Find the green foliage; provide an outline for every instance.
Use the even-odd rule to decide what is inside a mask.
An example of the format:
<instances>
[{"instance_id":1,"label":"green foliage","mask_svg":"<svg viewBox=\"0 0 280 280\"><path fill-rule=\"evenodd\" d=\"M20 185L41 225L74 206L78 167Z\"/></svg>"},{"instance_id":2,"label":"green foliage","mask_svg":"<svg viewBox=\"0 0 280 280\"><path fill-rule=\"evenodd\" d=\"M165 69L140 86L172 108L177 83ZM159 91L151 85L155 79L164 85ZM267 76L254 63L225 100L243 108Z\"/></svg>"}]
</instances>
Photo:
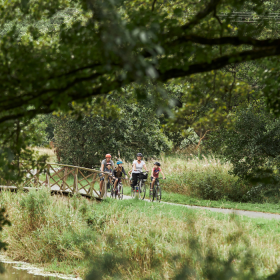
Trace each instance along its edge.
<instances>
[{"instance_id":1,"label":"green foliage","mask_svg":"<svg viewBox=\"0 0 280 280\"><path fill-rule=\"evenodd\" d=\"M101 115L89 114L77 119L68 115L62 115L53 119L55 130L54 132L56 145L59 150L59 154L61 158L61 162L78 166L92 167L100 164L100 160L103 159L106 153L111 153L114 159L120 157L124 159L131 160L135 157L137 152L142 152L145 157L157 157L161 152L170 150L170 144L167 138L160 129L159 122L154 109L147 101L125 100L118 100L112 97L111 102L117 106L118 110L117 115L111 116L109 111L103 111Z\"/></svg>"},{"instance_id":2,"label":"green foliage","mask_svg":"<svg viewBox=\"0 0 280 280\"><path fill-rule=\"evenodd\" d=\"M275 118L272 114L265 111L265 107L261 104L256 106L252 106L247 109L242 109L237 111L235 117L235 123L232 129L221 128L216 132L211 135L208 145L217 153L232 163L233 167L231 173L245 180L261 184L256 186L248 195L251 199L258 196L262 191L267 192L271 192L274 188L275 194L279 193L278 188L274 186L279 183L279 158L280 152L279 148L280 134L280 125L279 120Z\"/></svg>"},{"instance_id":3,"label":"green foliage","mask_svg":"<svg viewBox=\"0 0 280 280\"><path fill-rule=\"evenodd\" d=\"M0 3L0 24L1 28L0 47L0 72L3 77L0 84L2 94L0 100L1 168L10 164L12 160L32 158L32 154L21 154L32 141L21 135L36 115L45 114L60 110L65 112L72 109L72 101L83 102L95 97L108 96L117 89L119 97L126 96L123 88L136 82L140 84L150 79L159 86L154 96L160 106L162 100L170 98L162 83L170 80L177 85L181 83L178 78L191 77L190 85L194 79L194 88L199 89L189 94L195 97L196 92L204 94L208 101L210 93L206 88L213 88L213 79L207 74L198 77L190 76L199 73L210 73L226 66L228 72L243 62L279 55L277 32L279 25L275 20L267 20L267 13L279 11L279 5L258 0L246 1L202 1L195 3L188 1L181 2L173 0L168 2L164 0L145 2L137 0L129 1L98 1L42 0L28 1L16 0L7 2L3 0ZM232 79L225 75L223 87L217 98L223 102L215 102L215 108L195 108L210 126L227 116L227 110L223 106L231 100L230 95L235 89L231 90ZM262 75L267 87L263 90L268 104L277 113L278 104L277 93L277 83L272 78L278 76L276 71L272 70L269 58L256 66L260 71L253 72L247 71L243 76L258 76L258 81ZM181 127L188 128L190 119L200 124L199 120L193 120L188 105L180 116ZM251 12L250 17L258 24L250 24L240 21L240 12ZM138 95L139 99L148 98L143 89ZM263 68L268 70L265 75L260 74ZM213 115L218 114L217 121ZM221 14L228 13L228 17Z\"/></svg>"},{"instance_id":4,"label":"green foliage","mask_svg":"<svg viewBox=\"0 0 280 280\"><path fill-rule=\"evenodd\" d=\"M185 79L180 86L180 106L177 106L174 110L174 116L168 119L166 126L169 130L174 131L180 130L182 134L187 136L189 127L193 127L198 135L202 138L210 131L211 131L222 125L226 127L231 127L231 115L237 108L248 105L248 98L252 97L258 98L257 93L254 93L251 84L236 79L236 75L240 74L241 70L233 66L232 69L229 69L232 73L225 71L214 71L193 76Z\"/></svg>"}]
</instances>

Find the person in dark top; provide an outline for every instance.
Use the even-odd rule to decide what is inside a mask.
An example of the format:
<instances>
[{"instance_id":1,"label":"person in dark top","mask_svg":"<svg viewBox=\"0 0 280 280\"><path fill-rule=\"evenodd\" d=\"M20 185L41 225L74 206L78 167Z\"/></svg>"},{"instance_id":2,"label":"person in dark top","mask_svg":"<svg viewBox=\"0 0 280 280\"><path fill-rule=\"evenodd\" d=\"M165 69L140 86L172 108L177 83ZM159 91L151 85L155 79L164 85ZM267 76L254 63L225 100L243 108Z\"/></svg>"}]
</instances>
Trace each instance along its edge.
<instances>
[{"instance_id":1,"label":"person in dark top","mask_svg":"<svg viewBox=\"0 0 280 280\"><path fill-rule=\"evenodd\" d=\"M127 175L123 166L122 167L123 162L122 161L118 161L117 163L117 167L113 170L113 176L115 180L114 185L114 190L115 190L118 183L119 182L121 181L122 174L126 175L125 176L125 179L127 179Z\"/></svg>"}]
</instances>

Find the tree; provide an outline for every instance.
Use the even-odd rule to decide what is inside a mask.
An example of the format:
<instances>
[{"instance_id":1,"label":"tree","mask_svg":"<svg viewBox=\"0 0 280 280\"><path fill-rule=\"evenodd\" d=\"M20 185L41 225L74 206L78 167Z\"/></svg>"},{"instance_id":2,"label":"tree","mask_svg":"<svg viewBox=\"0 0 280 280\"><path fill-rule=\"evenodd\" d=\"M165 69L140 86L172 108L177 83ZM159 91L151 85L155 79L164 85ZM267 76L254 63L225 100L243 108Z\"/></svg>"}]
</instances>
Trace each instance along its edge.
<instances>
[{"instance_id":1,"label":"tree","mask_svg":"<svg viewBox=\"0 0 280 280\"><path fill-rule=\"evenodd\" d=\"M252 105L247 108L239 108L232 117L234 120L234 124L230 129L221 127L210 135L207 144L215 153L230 162L233 166L231 173L244 180L248 180L254 183L262 183L262 187L258 190L273 190L279 193L278 185L280 180L279 172L280 168L280 121L271 114L266 111L263 102L259 102L254 106Z\"/></svg>"},{"instance_id":2,"label":"tree","mask_svg":"<svg viewBox=\"0 0 280 280\"><path fill-rule=\"evenodd\" d=\"M170 150L171 144L160 128L160 123L152 104L145 100L137 102L131 95L130 100L118 99L116 95L115 97L111 97L111 103L116 105L117 109L114 113L107 109L101 113L97 114L91 111L79 118L64 114L54 117L54 128L55 144L58 149L60 158L63 163L91 168L100 165L100 161L108 153L112 154L114 160L120 158L128 160L133 160L138 152L143 153L145 158L159 157L160 153Z\"/></svg>"},{"instance_id":3,"label":"tree","mask_svg":"<svg viewBox=\"0 0 280 280\"><path fill-rule=\"evenodd\" d=\"M263 28L276 28L260 18L258 28L242 22L235 28L229 24L233 19L233 12L221 21L216 13L231 10L237 11L247 9L261 16L270 10L260 1L224 1L214 0L197 4L190 8L187 15L183 10L191 5L187 1L183 4L175 1L157 1L153 6L137 1L120 1L113 4L106 4L101 1L88 1L86 6L82 0L74 4L70 1L55 1L56 5L50 0L39 9L37 1L28 2L24 8L20 2L15 1L8 5L3 5L1 26L7 31L2 34L1 45L2 73L11 77L2 81L2 90L6 93L1 100L1 123L26 116L32 117L38 113L48 113L58 108L67 109L69 100L79 100L110 92L134 81L139 81L147 76L164 82L170 79L188 76L197 73L220 69L227 65L266 57L279 55L278 45L279 41L273 37L266 39L261 39ZM11 9L17 9L16 17L25 23L21 24L11 18ZM191 12L196 14L191 16ZM256 38L258 33L260 38Z\"/></svg>"},{"instance_id":4,"label":"tree","mask_svg":"<svg viewBox=\"0 0 280 280\"><path fill-rule=\"evenodd\" d=\"M158 82L158 93L164 93L160 84L173 79L178 79L199 73L204 73L222 68L228 65L261 59L266 71L262 78L264 84L270 83L272 85L263 89L274 112L278 113L279 101L277 97L279 84L278 80L279 62L268 58L280 55L276 21L267 21L266 14L271 11L278 11L277 5L273 7L260 0L245 1L219 0L201 1L197 3L159 0L150 3L136 0L132 1L105 1L81 0L73 2L69 0L43 0L25 1L16 0L7 2L1 1L0 22L1 29L0 50L1 95L0 100L0 131L3 142L11 144L6 152L2 150L5 166L12 159L19 156L27 145L16 136L28 122L38 114L50 113L57 110L68 111L72 101L85 102L92 98L110 94L114 90L118 90L120 96L124 94L121 89L125 86L135 82L141 83L148 78ZM238 12L249 11L259 17L257 24L238 23ZM226 17L221 17L220 13L227 13Z\"/></svg>"}]
</instances>

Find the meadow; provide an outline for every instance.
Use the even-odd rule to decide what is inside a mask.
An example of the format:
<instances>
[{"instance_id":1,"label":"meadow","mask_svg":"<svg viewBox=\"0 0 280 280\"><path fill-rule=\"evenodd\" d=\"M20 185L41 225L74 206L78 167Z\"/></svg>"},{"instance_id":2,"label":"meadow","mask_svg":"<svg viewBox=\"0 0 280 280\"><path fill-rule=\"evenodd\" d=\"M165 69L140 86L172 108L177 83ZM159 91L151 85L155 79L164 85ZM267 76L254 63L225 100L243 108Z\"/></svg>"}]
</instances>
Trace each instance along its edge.
<instances>
[{"instance_id":1,"label":"meadow","mask_svg":"<svg viewBox=\"0 0 280 280\"><path fill-rule=\"evenodd\" d=\"M16 194L7 191L3 192L0 198L1 206L5 206L12 227L5 227L1 234L1 239L8 243L8 249L5 254L14 259L38 264L48 270L78 275L87 279L111 279L115 278L126 279L263 279L276 272L280 261L280 228L279 221L272 220L252 219L241 216L237 217L200 210L191 210L184 207L145 202L136 199L121 201L109 199L102 202L98 202L75 196L71 198L50 195L46 189Z\"/></svg>"},{"instance_id":2,"label":"meadow","mask_svg":"<svg viewBox=\"0 0 280 280\"><path fill-rule=\"evenodd\" d=\"M171 156L163 156L159 159L162 165L162 168L167 179L160 181L163 191L162 200L168 202L183 204L212 207L245 210L274 213L280 213L280 207L278 203L278 197L273 199L270 197L262 197L260 201L254 201L248 196L248 192L251 190L252 186L239 180L228 172L232 166L227 162L222 162L210 155L206 156L198 155L196 151L192 150L188 150L181 154L174 154ZM45 153L49 155L51 163L56 161L55 155L52 150L45 148L35 148L41 154ZM125 182L124 189L124 194L130 195L129 181L122 180ZM148 170L152 169L154 160L153 159L146 162ZM66 181L69 186L73 185L73 176L69 176ZM131 164L125 161L124 167L127 172L131 169ZM95 189L99 191L99 186L96 182ZM45 180L45 176L41 176L41 180ZM86 184L85 180L80 184ZM150 185L148 180L147 185Z\"/></svg>"}]
</instances>

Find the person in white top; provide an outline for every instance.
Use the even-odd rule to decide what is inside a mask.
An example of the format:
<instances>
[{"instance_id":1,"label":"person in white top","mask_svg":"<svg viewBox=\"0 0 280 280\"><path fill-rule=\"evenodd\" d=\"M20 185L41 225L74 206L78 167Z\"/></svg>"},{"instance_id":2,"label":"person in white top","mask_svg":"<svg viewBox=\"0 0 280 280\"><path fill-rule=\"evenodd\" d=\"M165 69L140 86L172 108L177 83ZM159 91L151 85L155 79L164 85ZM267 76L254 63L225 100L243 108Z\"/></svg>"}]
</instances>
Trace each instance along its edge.
<instances>
[{"instance_id":1,"label":"person in white top","mask_svg":"<svg viewBox=\"0 0 280 280\"><path fill-rule=\"evenodd\" d=\"M143 155L140 153L138 153L137 156L137 160L135 160L133 161L132 176L132 187L134 188L136 186L138 177L139 177L140 172L142 172L142 168L144 168L147 172L147 168L144 161L142 159Z\"/></svg>"}]
</instances>

